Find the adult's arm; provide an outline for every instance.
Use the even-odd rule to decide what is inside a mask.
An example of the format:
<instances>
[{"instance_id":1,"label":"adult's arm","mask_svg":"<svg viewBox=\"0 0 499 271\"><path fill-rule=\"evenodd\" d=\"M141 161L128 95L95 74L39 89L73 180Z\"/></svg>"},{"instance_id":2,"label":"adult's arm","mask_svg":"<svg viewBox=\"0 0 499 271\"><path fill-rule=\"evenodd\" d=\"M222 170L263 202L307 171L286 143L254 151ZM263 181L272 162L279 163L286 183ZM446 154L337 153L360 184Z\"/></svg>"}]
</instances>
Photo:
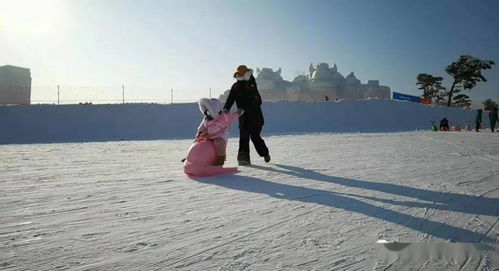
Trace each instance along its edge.
<instances>
[{"instance_id":1,"label":"adult's arm","mask_svg":"<svg viewBox=\"0 0 499 271\"><path fill-rule=\"evenodd\" d=\"M228 111L230 111L230 110L234 103L235 102L234 87L232 87L229 93L229 95L223 108L224 109Z\"/></svg>"}]
</instances>

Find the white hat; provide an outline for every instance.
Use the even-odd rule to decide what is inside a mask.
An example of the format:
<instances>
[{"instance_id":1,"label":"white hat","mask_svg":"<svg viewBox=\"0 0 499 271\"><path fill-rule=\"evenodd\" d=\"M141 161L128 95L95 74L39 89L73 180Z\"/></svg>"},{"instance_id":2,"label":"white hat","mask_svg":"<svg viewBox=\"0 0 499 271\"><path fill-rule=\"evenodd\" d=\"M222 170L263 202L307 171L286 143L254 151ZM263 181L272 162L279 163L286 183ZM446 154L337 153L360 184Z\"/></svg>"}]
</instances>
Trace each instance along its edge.
<instances>
[{"instance_id":1,"label":"white hat","mask_svg":"<svg viewBox=\"0 0 499 271\"><path fill-rule=\"evenodd\" d=\"M218 99L214 98L208 99L210 98L203 98L199 100L198 105L199 103L199 108L203 115L208 116L209 116L214 119L219 117L222 110L222 105L220 101Z\"/></svg>"}]
</instances>

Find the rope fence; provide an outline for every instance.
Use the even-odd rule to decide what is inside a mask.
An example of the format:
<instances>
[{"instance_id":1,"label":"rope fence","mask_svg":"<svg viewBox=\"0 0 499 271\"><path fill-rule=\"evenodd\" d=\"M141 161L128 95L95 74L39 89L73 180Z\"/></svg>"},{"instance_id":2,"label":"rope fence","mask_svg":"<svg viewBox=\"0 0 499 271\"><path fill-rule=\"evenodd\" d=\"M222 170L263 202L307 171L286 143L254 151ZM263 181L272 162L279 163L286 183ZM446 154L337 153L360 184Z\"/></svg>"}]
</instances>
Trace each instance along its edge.
<instances>
[{"instance_id":1,"label":"rope fence","mask_svg":"<svg viewBox=\"0 0 499 271\"><path fill-rule=\"evenodd\" d=\"M124 85L116 86L83 86L61 85L45 86L35 85L31 87L31 104L53 104L57 105L72 104L129 104L133 103L152 104L196 103L199 98L193 98L193 93L206 93L206 97L218 98L225 91L214 91L210 88L202 89L187 89L185 88L173 89L153 87L129 86ZM145 95L158 98L144 98Z\"/></svg>"}]
</instances>

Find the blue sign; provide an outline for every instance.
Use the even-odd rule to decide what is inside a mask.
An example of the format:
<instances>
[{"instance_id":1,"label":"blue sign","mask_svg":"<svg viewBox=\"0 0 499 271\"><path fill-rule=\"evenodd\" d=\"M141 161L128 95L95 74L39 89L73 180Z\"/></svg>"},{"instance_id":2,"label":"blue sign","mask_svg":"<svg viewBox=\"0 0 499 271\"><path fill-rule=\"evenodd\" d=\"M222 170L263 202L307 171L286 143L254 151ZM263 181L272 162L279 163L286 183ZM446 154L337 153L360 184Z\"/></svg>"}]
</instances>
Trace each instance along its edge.
<instances>
[{"instance_id":1,"label":"blue sign","mask_svg":"<svg viewBox=\"0 0 499 271\"><path fill-rule=\"evenodd\" d=\"M414 96L400 93L394 92L393 93L393 99L396 100L400 100L409 101L417 103L419 103L421 102L421 98L417 96Z\"/></svg>"}]
</instances>

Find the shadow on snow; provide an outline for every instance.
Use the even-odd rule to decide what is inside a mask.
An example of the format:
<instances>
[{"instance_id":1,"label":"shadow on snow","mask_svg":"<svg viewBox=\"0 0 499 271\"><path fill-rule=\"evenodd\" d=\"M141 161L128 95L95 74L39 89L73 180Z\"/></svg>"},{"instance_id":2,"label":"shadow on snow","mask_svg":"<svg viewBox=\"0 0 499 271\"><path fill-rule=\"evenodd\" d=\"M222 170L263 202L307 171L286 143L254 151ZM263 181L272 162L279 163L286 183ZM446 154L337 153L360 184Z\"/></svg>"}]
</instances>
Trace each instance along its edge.
<instances>
[{"instance_id":1,"label":"shadow on snow","mask_svg":"<svg viewBox=\"0 0 499 271\"><path fill-rule=\"evenodd\" d=\"M422 233L446 240L450 240L458 242L477 242L494 243L492 239L482 234L443 223L420 218L364 202L356 198L362 198L395 205L422 208L432 208L480 215L499 216L499 199L444 192L433 191L393 184L376 182L372 182L329 176L310 170L292 166L276 164L279 169L254 165L253 168L275 172L301 178L326 182L401 196L422 200L427 202L398 201L358 195L341 193L304 187L272 182L252 177L235 175L213 178L197 179L198 182L211 184L231 189L268 195L277 198L308 203L313 203L362 214L406 227Z\"/></svg>"}]
</instances>

